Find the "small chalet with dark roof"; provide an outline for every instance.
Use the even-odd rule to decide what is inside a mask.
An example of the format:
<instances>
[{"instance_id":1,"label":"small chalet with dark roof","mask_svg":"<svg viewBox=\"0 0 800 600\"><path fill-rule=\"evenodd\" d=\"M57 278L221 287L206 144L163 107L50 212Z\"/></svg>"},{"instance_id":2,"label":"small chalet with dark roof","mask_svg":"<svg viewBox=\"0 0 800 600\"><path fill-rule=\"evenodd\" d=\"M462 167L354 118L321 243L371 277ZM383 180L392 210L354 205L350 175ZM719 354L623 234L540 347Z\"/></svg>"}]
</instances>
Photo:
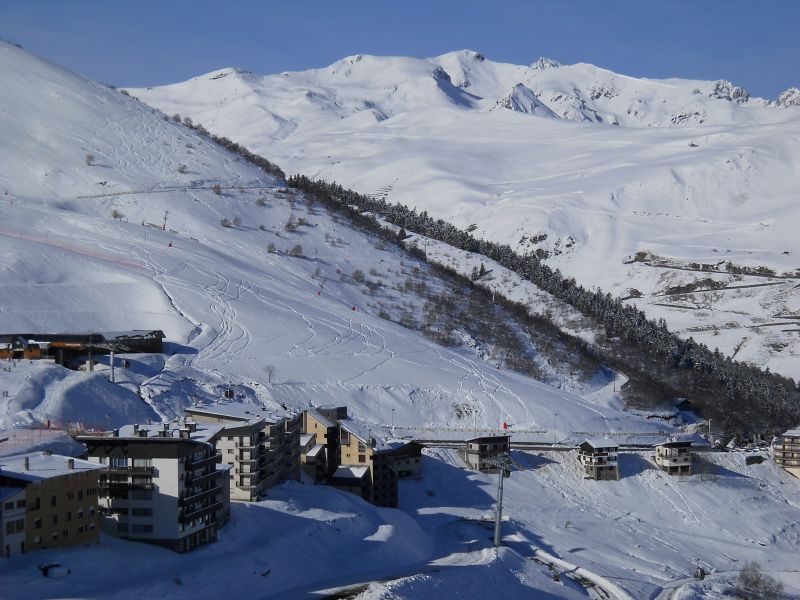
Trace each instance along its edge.
<instances>
[{"instance_id":1,"label":"small chalet with dark roof","mask_svg":"<svg viewBox=\"0 0 800 600\"><path fill-rule=\"evenodd\" d=\"M588 439L579 445L579 452L578 456L579 460L584 467L585 473L588 478L599 480L619 480L618 455L618 443L612 440L604 439Z\"/></svg>"}]
</instances>

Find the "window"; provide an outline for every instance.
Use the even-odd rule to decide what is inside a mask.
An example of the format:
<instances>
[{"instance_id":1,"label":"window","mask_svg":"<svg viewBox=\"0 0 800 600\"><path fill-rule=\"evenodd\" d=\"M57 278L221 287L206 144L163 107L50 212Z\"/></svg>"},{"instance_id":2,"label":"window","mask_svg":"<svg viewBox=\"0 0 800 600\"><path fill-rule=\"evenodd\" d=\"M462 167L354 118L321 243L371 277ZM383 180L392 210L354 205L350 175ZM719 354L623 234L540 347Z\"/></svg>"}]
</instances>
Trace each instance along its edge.
<instances>
[{"instance_id":1,"label":"window","mask_svg":"<svg viewBox=\"0 0 800 600\"><path fill-rule=\"evenodd\" d=\"M68 522L72 520L72 516L71 511L68 511L66 514L66 521L68 521Z\"/></svg>"},{"instance_id":2,"label":"window","mask_svg":"<svg viewBox=\"0 0 800 600\"><path fill-rule=\"evenodd\" d=\"M25 499L21 499L23 500L18 500L16 504L16 508L23 508L26 506L26 502Z\"/></svg>"},{"instance_id":3,"label":"window","mask_svg":"<svg viewBox=\"0 0 800 600\"><path fill-rule=\"evenodd\" d=\"M365 463L366 461L366 456L363 454L359 454L359 455L358 459L359 463Z\"/></svg>"},{"instance_id":4,"label":"window","mask_svg":"<svg viewBox=\"0 0 800 600\"><path fill-rule=\"evenodd\" d=\"M78 530L77 528L78 534L80 534L84 532L84 526L78 526Z\"/></svg>"},{"instance_id":5,"label":"window","mask_svg":"<svg viewBox=\"0 0 800 600\"><path fill-rule=\"evenodd\" d=\"M57 532L53 532L51 537L52 537L53 540L57 540L58 538L58 534Z\"/></svg>"},{"instance_id":6,"label":"window","mask_svg":"<svg viewBox=\"0 0 800 600\"><path fill-rule=\"evenodd\" d=\"M57 503L57 498L54 494L52 497L51 495L51 507L55 507Z\"/></svg>"},{"instance_id":7,"label":"window","mask_svg":"<svg viewBox=\"0 0 800 600\"><path fill-rule=\"evenodd\" d=\"M6 523L5 531L6 535L9 535L14 533L14 529L15 527L14 522L10 521Z\"/></svg>"},{"instance_id":8,"label":"window","mask_svg":"<svg viewBox=\"0 0 800 600\"><path fill-rule=\"evenodd\" d=\"M77 518L79 519L83 519L84 515L84 511L82 508L77 510Z\"/></svg>"},{"instance_id":9,"label":"window","mask_svg":"<svg viewBox=\"0 0 800 600\"><path fill-rule=\"evenodd\" d=\"M36 510L40 509L40 499L41 498L37 497L33 499L32 498L31 504L28 508L30 509L28 510Z\"/></svg>"},{"instance_id":10,"label":"window","mask_svg":"<svg viewBox=\"0 0 800 600\"><path fill-rule=\"evenodd\" d=\"M227 453L229 454L233 454L234 452L234 450L229 448L228 450L227 448Z\"/></svg>"},{"instance_id":11,"label":"window","mask_svg":"<svg viewBox=\"0 0 800 600\"><path fill-rule=\"evenodd\" d=\"M25 527L25 519L20 519L15 522L15 527L16 533L19 533L24 531Z\"/></svg>"},{"instance_id":12,"label":"window","mask_svg":"<svg viewBox=\"0 0 800 600\"><path fill-rule=\"evenodd\" d=\"M51 523L54 525L56 525L58 522L58 515L54 515L53 514Z\"/></svg>"},{"instance_id":13,"label":"window","mask_svg":"<svg viewBox=\"0 0 800 600\"><path fill-rule=\"evenodd\" d=\"M33 522L34 529L40 529L42 525L42 521L41 518L36 518Z\"/></svg>"},{"instance_id":14,"label":"window","mask_svg":"<svg viewBox=\"0 0 800 600\"><path fill-rule=\"evenodd\" d=\"M84 494L83 490L79 490L78 493L78 500L81 501L83 500L83 494Z\"/></svg>"},{"instance_id":15,"label":"window","mask_svg":"<svg viewBox=\"0 0 800 600\"><path fill-rule=\"evenodd\" d=\"M14 507L14 502L12 501L10 502L6 502L4 505L4 509L7 510L12 510Z\"/></svg>"},{"instance_id":16,"label":"window","mask_svg":"<svg viewBox=\"0 0 800 600\"><path fill-rule=\"evenodd\" d=\"M131 512L132 516L152 516L153 512L152 508L132 508Z\"/></svg>"},{"instance_id":17,"label":"window","mask_svg":"<svg viewBox=\"0 0 800 600\"><path fill-rule=\"evenodd\" d=\"M40 544L41 542L41 536L37 535L33 537L33 543L36 544Z\"/></svg>"},{"instance_id":18,"label":"window","mask_svg":"<svg viewBox=\"0 0 800 600\"><path fill-rule=\"evenodd\" d=\"M94 515L95 513L95 507L93 506L89 508L89 513L90 515Z\"/></svg>"},{"instance_id":19,"label":"window","mask_svg":"<svg viewBox=\"0 0 800 600\"><path fill-rule=\"evenodd\" d=\"M67 536L68 538L68 529L64 529L62 533L62 537L66 538Z\"/></svg>"},{"instance_id":20,"label":"window","mask_svg":"<svg viewBox=\"0 0 800 600\"><path fill-rule=\"evenodd\" d=\"M94 523L90 523L88 526L88 530L91 531L95 529L95 525Z\"/></svg>"}]
</instances>

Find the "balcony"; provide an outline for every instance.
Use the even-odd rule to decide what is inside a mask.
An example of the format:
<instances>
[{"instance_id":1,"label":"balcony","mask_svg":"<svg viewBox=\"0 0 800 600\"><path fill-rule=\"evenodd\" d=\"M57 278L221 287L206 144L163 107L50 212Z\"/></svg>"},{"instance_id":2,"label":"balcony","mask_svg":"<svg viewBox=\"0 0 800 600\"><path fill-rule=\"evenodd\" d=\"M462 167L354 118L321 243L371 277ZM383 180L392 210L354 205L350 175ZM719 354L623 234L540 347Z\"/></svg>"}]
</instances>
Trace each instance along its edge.
<instances>
[{"instance_id":1,"label":"balcony","mask_svg":"<svg viewBox=\"0 0 800 600\"><path fill-rule=\"evenodd\" d=\"M187 487L192 486L196 486L208 481L218 478L225 472L219 471L214 470L207 474L199 476L194 476L188 477L185 484Z\"/></svg>"},{"instance_id":2,"label":"balcony","mask_svg":"<svg viewBox=\"0 0 800 600\"><path fill-rule=\"evenodd\" d=\"M155 467L151 466L116 466L108 468L108 473L112 475L129 475L152 476L155 471Z\"/></svg>"},{"instance_id":3,"label":"balcony","mask_svg":"<svg viewBox=\"0 0 800 600\"><path fill-rule=\"evenodd\" d=\"M207 490L184 496L180 501L182 505L186 505L210 498L214 498L218 494L222 493L222 487L218 485Z\"/></svg>"},{"instance_id":4,"label":"balcony","mask_svg":"<svg viewBox=\"0 0 800 600\"><path fill-rule=\"evenodd\" d=\"M179 514L179 523L185 524L213 513L221 508L224 502L215 502L209 505L190 512L182 509Z\"/></svg>"},{"instance_id":5,"label":"balcony","mask_svg":"<svg viewBox=\"0 0 800 600\"><path fill-rule=\"evenodd\" d=\"M186 470L193 470L212 465L222 462L222 457L218 454L212 454L212 455L203 459L192 461L188 461L186 465Z\"/></svg>"},{"instance_id":6,"label":"balcony","mask_svg":"<svg viewBox=\"0 0 800 600\"><path fill-rule=\"evenodd\" d=\"M117 490L153 490L155 485L151 482L146 482L112 481L101 481L99 484L99 488L104 491L112 493Z\"/></svg>"}]
</instances>

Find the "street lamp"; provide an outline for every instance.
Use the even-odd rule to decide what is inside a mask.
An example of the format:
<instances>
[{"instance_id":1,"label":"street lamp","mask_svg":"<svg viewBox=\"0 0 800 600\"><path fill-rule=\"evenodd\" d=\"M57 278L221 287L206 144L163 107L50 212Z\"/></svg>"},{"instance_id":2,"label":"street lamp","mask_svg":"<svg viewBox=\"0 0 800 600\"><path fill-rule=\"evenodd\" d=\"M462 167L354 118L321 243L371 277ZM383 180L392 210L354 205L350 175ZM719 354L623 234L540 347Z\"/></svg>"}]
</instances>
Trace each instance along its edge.
<instances>
[{"instance_id":1,"label":"street lamp","mask_svg":"<svg viewBox=\"0 0 800 600\"><path fill-rule=\"evenodd\" d=\"M394 420L395 408L392 408L391 411L391 427L393 433L394 431Z\"/></svg>"}]
</instances>

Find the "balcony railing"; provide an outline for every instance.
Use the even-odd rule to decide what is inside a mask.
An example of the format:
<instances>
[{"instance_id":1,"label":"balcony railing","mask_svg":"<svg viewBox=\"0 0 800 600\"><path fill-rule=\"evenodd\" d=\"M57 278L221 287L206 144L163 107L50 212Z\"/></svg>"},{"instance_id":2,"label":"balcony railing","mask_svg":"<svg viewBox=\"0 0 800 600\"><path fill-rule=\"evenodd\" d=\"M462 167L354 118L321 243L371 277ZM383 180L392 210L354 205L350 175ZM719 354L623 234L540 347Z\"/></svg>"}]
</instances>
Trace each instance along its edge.
<instances>
[{"instance_id":1,"label":"balcony railing","mask_svg":"<svg viewBox=\"0 0 800 600\"><path fill-rule=\"evenodd\" d=\"M155 471L155 467L151 466L110 466L108 469L108 473L114 475L152 475Z\"/></svg>"},{"instance_id":2,"label":"balcony railing","mask_svg":"<svg viewBox=\"0 0 800 600\"><path fill-rule=\"evenodd\" d=\"M187 505L208 498L212 498L218 494L222 492L222 487L218 485L210 489L184 496L181 500L182 505Z\"/></svg>"},{"instance_id":3,"label":"balcony railing","mask_svg":"<svg viewBox=\"0 0 800 600\"><path fill-rule=\"evenodd\" d=\"M186 523L201 518L218 510L223 506L223 502L216 502L206 506L195 510L191 512L181 510L179 514L179 522Z\"/></svg>"},{"instance_id":4,"label":"balcony railing","mask_svg":"<svg viewBox=\"0 0 800 600\"><path fill-rule=\"evenodd\" d=\"M153 490L155 485L151 482L147 483L141 482L117 481L101 481L99 484L99 488L104 491L125 490Z\"/></svg>"},{"instance_id":5,"label":"balcony railing","mask_svg":"<svg viewBox=\"0 0 800 600\"><path fill-rule=\"evenodd\" d=\"M202 459L187 462L186 470L193 470L210 465L215 464L222 462L222 457L218 454L214 454L210 456Z\"/></svg>"}]
</instances>

